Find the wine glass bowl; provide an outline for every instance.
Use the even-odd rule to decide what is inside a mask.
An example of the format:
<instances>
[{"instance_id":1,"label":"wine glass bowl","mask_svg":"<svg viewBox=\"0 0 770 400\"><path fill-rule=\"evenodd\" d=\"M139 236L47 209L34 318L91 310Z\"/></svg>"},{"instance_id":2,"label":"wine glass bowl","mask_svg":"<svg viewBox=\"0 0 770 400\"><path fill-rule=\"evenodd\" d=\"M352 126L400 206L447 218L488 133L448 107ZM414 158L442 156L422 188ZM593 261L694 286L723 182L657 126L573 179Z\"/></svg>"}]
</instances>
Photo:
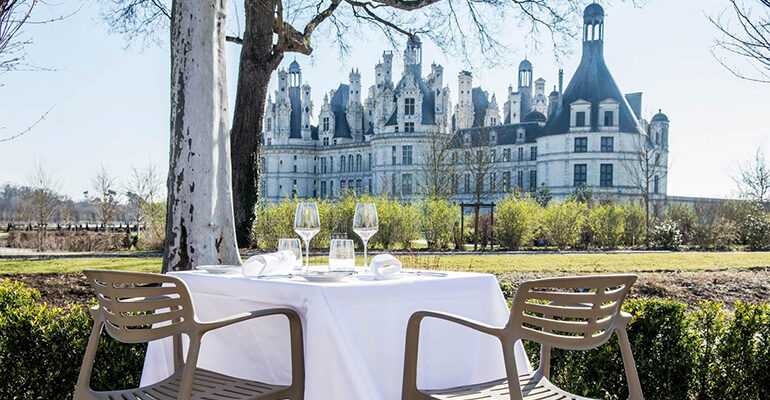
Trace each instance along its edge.
<instances>
[{"instance_id":1,"label":"wine glass bowl","mask_svg":"<svg viewBox=\"0 0 770 400\"><path fill-rule=\"evenodd\" d=\"M373 235L378 231L378 216L375 203L360 203L356 205L353 223L353 231L360 237L363 242L364 248L364 267L367 267L367 252L368 242Z\"/></svg>"},{"instance_id":2,"label":"wine glass bowl","mask_svg":"<svg viewBox=\"0 0 770 400\"><path fill-rule=\"evenodd\" d=\"M307 270L309 266L309 242L320 230L320 220L316 203L299 203L296 210L294 222L294 230L304 241L306 249L306 258L305 269Z\"/></svg>"}]
</instances>

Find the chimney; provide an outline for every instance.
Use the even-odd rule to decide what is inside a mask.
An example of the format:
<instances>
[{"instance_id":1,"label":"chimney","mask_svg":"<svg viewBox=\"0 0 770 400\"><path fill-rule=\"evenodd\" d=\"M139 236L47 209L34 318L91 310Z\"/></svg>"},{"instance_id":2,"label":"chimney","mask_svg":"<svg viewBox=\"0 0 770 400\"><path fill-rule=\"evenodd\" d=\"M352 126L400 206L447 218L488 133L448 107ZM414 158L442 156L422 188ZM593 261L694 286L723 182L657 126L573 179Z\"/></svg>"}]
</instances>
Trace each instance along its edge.
<instances>
[{"instance_id":1,"label":"chimney","mask_svg":"<svg viewBox=\"0 0 770 400\"><path fill-rule=\"evenodd\" d=\"M563 78L564 72L563 74L563 69L559 69L559 76L558 80L559 88L559 93L562 94L563 94Z\"/></svg>"}]
</instances>

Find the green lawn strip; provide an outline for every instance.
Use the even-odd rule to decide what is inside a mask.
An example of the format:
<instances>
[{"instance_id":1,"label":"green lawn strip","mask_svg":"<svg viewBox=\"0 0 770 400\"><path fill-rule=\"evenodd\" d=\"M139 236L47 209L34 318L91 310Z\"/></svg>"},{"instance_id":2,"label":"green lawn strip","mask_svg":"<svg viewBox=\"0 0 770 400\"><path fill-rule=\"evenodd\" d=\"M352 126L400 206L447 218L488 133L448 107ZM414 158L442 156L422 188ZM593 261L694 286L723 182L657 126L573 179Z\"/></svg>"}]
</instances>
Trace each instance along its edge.
<instances>
[{"instance_id":1,"label":"green lawn strip","mask_svg":"<svg viewBox=\"0 0 770 400\"><path fill-rule=\"evenodd\" d=\"M636 272L666 270L703 270L733 268L770 267L770 252L683 252L677 253L566 254L467 255L453 256L438 256L440 269L500 273L516 271L547 271L604 272ZM32 260L9 259L0 261L0 274L35 273L77 273L89 268L114 269L153 272L159 272L161 267L161 258L60 258L58 259ZM406 267L422 267L434 264L431 259L435 256L401 257ZM311 257L311 265L321 265L326 263L327 257ZM357 266L362 264L362 257L357 257Z\"/></svg>"}]
</instances>

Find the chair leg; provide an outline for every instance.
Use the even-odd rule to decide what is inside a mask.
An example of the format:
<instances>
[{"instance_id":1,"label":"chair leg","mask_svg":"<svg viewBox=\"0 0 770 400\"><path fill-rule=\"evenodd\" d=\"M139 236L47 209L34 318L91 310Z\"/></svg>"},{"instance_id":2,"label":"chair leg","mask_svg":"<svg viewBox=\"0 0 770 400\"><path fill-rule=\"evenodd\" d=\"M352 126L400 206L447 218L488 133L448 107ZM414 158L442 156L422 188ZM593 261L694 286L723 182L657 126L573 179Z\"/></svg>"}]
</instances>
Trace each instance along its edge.
<instances>
[{"instance_id":1,"label":"chair leg","mask_svg":"<svg viewBox=\"0 0 770 400\"><path fill-rule=\"evenodd\" d=\"M629 390L629 400L643 400L643 394L631 348L625 327L626 326L621 326L616 329L625 371Z\"/></svg>"},{"instance_id":2,"label":"chair leg","mask_svg":"<svg viewBox=\"0 0 770 400\"><path fill-rule=\"evenodd\" d=\"M423 318L419 315L414 315L409 319L407 327L405 347L404 366L404 370L402 386L402 400L415 400L419 398L419 392L416 385L417 375L418 350L421 322Z\"/></svg>"},{"instance_id":3,"label":"chair leg","mask_svg":"<svg viewBox=\"0 0 770 400\"><path fill-rule=\"evenodd\" d=\"M94 325L89 340L79 374L74 397L75 400L85 399L90 389L90 380L95 357L104 323L99 317L94 317Z\"/></svg>"},{"instance_id":4,"label":"chair leg","mask_svg":"<svg viewBox=\"0 0 770 400\"><path fill-rule=\"evenodd\" d=\"M197 333L190 336L189 350L187 356L184 366L184 370L180 384L180 390L178 395L178 399L189 399L191 395L193 382L197 366L197 362L201 344L201 336Z\"/></svg>"},{"instance_id":5,"label":"chair leg","mask_svg":"<svg viewBox=\"0 0 770 400\"><path fill-rule=\"evenodd\" d=\"M297 313L287 313L286 316L289 322L291 349L292 380L291 387L292 391L291 396L291 400L302 400L304 397L305 385L304 340L303 330L301 320Z\"/></svg>"},{"instance_id":6,"label":"chair leg","mask_svg":"<svg viewBox=\"0 0 770 400\"><path fill-rule=\"evenodd\" d=\"M512 400L523 400L523 396L520 383L517 365L515 357L515 349L514 351L515 342L510 342L503 340L502 343L506 372L508 382L510 398Z\"/></svg>"}]
</instances>

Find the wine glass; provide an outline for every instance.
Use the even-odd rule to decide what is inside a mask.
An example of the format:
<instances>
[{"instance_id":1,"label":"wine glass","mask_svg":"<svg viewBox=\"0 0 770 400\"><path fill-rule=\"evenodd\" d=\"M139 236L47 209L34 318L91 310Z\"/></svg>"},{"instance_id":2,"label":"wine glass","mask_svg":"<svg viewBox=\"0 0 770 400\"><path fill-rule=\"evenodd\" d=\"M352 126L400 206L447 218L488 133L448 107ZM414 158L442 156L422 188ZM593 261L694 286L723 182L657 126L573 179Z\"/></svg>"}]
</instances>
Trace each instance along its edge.
<instances>
[{"instance_id":1,"label":"wine glass","mask_svg":"<svg viewBox=\"0 0 770 400\"><path fill-rule=\"evenodd\" d=\"M281 238L279 240L278 251L288 250L292 252L295 256L295 261L293 264L293 269L301 269L302 265L302 253L300 240L296 238Z\"/></svg>"},{"instance_id":2,"label":"wine glass","mask_svg":"<svg viewBox=\"0 0 770 400\"><path fill-rule=\"evenodd\" d=\"M353 270L355 267L355 253L353 240L349 239L333 239L330 244L329 263L329 271L342 270Z\"/></svg>"},{"instance_id":3,"label":"wine glass","mask_svg":"<svg viewBox=\"0 0 770 400\"><path fill-rule=\"evenodd\" d=\"M304 241L306 249L306 257L305 270L309 270L309 242L320 230L320 220L316 203L299 203L297 206L294 223L294 230Z\"/></svg>"},{"instance_id":4,"label":"wine glass","mask_svg":"<svg viewBox=\"0 0 770 400\"><path fill-rule=\"evenodd\" d=\"M359 203L356 207L353 223L353 231L362 239L364 246L364 267L367 267L367 245L369 240L378 230L378 216L375 203Z\"/></svg>"}]
</instances>

